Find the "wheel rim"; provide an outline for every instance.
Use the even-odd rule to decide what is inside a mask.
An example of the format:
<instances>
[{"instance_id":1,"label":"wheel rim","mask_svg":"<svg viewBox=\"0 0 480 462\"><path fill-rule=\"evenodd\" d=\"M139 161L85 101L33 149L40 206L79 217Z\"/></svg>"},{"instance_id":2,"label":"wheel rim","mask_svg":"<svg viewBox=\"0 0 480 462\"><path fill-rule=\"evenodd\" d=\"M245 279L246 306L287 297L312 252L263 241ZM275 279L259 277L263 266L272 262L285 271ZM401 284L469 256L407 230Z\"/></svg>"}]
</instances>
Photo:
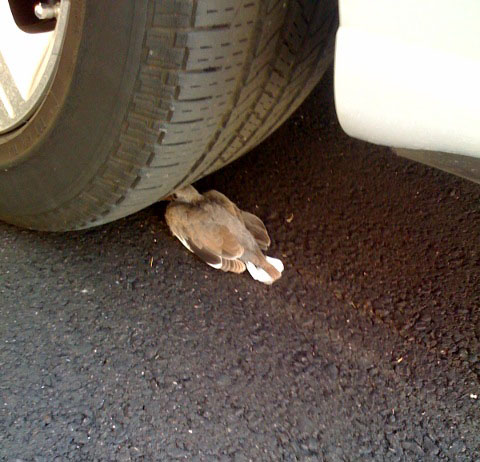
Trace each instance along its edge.
<instances>
[{"instance_id":1,"label":"wheel rim","mask_svg":"<svg viewBox=\"0 0 480 462\"><path fill-rule=\"evenodd\" d=\"M56 71L61 53L70 9L70 0L61 0L55 7L56 24L54 30L35 34L24 32L17 26L11 12L8 2L1 0L0 6L0 135L13 130L26 123L46 97ZM42 13L41 6L38 13Z\"/></svg>"}]
</instances>

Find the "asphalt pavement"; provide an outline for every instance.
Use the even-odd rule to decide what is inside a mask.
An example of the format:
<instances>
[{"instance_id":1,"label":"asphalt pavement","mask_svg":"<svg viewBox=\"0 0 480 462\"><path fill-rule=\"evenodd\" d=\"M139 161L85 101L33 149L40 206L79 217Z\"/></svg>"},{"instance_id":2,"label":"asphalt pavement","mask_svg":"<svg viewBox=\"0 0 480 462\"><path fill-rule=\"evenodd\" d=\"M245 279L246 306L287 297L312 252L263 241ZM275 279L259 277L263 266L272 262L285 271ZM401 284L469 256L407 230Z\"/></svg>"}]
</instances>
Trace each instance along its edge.
<instances>
[{"instance_id":1,"label":"asphalt pavement","mask_svg":"<svg viewBox=\"0 0 480 462\"><path fill-rule=\"evenodd\" d=\"M281 280L270 288L244 275L226 274L204 265L170 235L163 219L165 204L159 203L135 215L95 229L67 234L28 232L0 222L0 459L7 461L328 461L480 461L480 186L395 156L389 149L351 139L342 132L335 117L330 73L292 118L259 147L230 166L196 184L200 190L215 188L264 220L272 238L270 255L282 258L286 267Z\"/></svg>"}]
</instances>

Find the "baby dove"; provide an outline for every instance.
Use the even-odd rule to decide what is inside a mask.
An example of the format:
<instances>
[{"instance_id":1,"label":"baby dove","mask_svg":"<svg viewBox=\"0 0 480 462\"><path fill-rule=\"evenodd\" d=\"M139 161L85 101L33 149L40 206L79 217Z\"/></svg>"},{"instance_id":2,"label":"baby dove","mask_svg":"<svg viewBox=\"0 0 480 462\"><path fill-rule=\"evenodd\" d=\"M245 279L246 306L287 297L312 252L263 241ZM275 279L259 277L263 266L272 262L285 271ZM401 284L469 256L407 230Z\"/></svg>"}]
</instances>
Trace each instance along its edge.
<instances>
[{"instance_id":1,"label":"baby dove","mask_svg":"<svg viewBox=\"0 0 480 462\"><path fill-rule=\"evenodd\" d=\"M257 216L241 210L223 194L214 190L201 194L191 185L177 190L168 199L172 200L168 206L165 215L166 221L171 231L182 243L187 249L195 254L209 265L215 268L236 273L242 273L246 268L254 279L267 284L271 284L280 278L284 267L282 262L278 259L266 256L261 252L270 246L270 239L264 224Z\"/></svg>"}]
</instances>

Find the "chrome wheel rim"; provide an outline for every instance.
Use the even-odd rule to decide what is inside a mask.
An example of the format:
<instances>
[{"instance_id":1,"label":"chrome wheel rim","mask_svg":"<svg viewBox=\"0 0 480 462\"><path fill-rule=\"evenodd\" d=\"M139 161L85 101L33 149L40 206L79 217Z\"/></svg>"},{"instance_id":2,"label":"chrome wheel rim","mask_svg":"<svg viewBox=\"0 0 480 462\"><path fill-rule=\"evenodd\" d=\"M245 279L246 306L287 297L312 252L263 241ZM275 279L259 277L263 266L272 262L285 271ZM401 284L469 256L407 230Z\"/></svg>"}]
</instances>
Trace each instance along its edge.
<instances>
[{"instance_id":1,"label":"chrome wheel rim","mask_svg":"<svg viewBox=\"0 0 480 462\"><path fill-rule=\"evenodd\" d=\"M55 29L51 31L33 34L22 31L16 24L7 1L3 0L0 3L0 135L9 132L26 123L41 104L47 95L57 69L63 45L70 7L70 0L62 0L56 4L54 12L56 19ZM36 12L42 15L42 7L37 4Z\"/></svg>"}]
</instances>

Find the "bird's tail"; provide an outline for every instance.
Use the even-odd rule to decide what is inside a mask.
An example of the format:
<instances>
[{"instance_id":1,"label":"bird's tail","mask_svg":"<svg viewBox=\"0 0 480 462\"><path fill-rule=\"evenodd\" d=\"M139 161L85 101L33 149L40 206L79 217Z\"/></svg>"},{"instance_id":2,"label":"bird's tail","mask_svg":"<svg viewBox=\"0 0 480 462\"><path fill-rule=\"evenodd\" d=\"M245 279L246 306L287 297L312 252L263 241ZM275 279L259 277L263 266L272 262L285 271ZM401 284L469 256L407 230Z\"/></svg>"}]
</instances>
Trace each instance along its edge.
<instances>
[{"instance_id":1,"label":"bird's tail","mask_svg":"<svg viewBox=\"0 0 480 462\"><path fill-rule=\"evenodd\" d=\"M251 275L254 279L269 285L271 284L280 278L284 269L284 266L281 260L275 258L262 255L262 258L258 258L257 265L250 261L246 263L247 269Z\"/></svg>"}]
</instances>

